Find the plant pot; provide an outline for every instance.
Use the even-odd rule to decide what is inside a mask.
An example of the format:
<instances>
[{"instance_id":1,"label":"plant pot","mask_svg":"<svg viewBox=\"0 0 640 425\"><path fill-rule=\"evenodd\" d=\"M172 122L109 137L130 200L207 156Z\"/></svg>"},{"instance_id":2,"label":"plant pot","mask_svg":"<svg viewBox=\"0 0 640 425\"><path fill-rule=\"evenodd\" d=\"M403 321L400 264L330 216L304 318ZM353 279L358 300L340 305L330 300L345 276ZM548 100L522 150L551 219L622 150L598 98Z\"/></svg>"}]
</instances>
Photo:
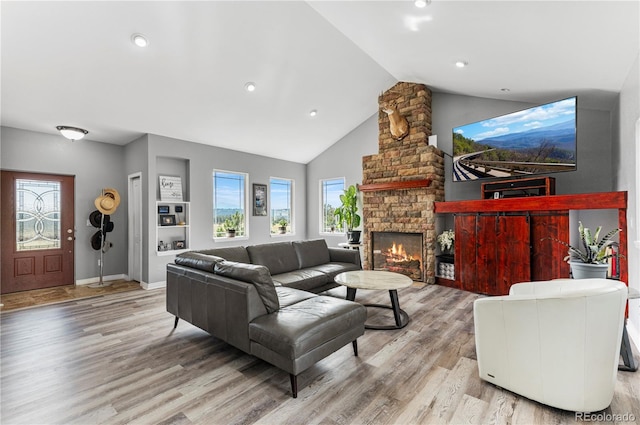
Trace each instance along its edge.
<instances>
[{"instance_id":1,"label":"plant pot","mask_svg":"<svg viewBox=\"0 0 640 425\"><path fill-rule=\"evenodd\" d=\"M232 238L236 236L236 230L227 230L227 237Z\"/></svg>"},{"instance_id":2,"label":"plant pot","mask_svg":"<svg viewBox=\"0 0 640 425\"><path fill-rule=\"evenodd\" d=\"M355 231L348 231L347 234L348 239L348 243L352 244L356 244L360 243L361 231L357 231L353 230Z\"/></svg>"},{"instance_id":3,"label":"plant pot","mask_svg":"<svg viewBox=\"0 0 640 425\"><path fill-rule=\"evenodd\" d=\"M569 263L571 268L573 278L577 279L600 278L605 279L607 278L608 264L591 264L587 263L570 261Z\"/></svg>"},{"instance_id":4,"label":"plant pot","mask_svg":"<svg viewBox=\"0 0 640 425\"><path fill-rule=\"evenodd\" d=\"M279 228L278 226L279 234L286 234L287 230L286 226L280 226Z\"/></svg>"}]
</instances>

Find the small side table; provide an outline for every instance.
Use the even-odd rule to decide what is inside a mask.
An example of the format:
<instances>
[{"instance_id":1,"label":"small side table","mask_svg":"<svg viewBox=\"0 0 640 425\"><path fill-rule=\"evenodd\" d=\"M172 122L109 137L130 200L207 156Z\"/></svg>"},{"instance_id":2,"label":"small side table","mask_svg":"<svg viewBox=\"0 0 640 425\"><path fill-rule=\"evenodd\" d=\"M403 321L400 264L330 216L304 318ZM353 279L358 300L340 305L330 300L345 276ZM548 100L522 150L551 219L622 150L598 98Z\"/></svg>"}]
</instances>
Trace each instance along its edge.
<instances>
[{"instance_id":1,"label":"small side table","mask_svg":"<svg viewBox=\"0 0 640 425\"><path fill-rule=\"evenodd\" d=\"M354 244L350 243L339 243L338 246L342 248L355 250L359 250L362 245L361 243Z\"/></svg>"},{"instance_id":2,"label":"small side table","mask_svg":"<svg viewBox=\"0 0 640 425\"><path fill-rule=\"evenodd\" d=\"M621 344L621 354L623 361L623 365L618 366L618 370L625 371L629 371L633 372L637 371L638 367L633 356L633 352L631 344L629 338L627 330L626 323L627 319L625 318L623 329L622 339ZM640 292L633 290L629 289L628 295L628 299L636 299L640 298Z\"/></svg>"}]
</instances>

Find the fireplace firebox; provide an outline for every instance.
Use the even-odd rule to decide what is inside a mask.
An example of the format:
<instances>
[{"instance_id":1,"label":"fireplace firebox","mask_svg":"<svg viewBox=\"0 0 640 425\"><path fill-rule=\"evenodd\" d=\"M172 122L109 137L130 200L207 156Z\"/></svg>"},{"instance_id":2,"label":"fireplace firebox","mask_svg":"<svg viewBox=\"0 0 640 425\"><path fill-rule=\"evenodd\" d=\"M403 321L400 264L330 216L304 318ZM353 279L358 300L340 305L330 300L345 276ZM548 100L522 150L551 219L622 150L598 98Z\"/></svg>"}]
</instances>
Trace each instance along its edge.
<instances>
[{"instance_id":1,"label":"fireplace firebox","mask_svg":"<svg viewBox=\"0 0 640 425\"><path fill-rule=\"evenodd\" d=\"M416 281L423 281L423 233L387 232L371 232L373 270L385 270L400 273L405 275Z\"/></svg>"}]
</instances>

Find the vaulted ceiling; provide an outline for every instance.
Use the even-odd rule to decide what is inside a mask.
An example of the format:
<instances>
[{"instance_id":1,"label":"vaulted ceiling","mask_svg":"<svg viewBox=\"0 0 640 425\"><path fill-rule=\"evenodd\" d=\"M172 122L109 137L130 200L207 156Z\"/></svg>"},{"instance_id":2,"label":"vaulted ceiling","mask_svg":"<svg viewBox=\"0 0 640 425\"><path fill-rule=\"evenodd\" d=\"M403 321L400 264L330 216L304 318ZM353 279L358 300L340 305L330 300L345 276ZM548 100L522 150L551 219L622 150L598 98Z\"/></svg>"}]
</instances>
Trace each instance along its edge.
<instances>
[{"instance_id":1,"label":"vaulted ceiling","mask_svg":"<svg viewBox=\"0 0 640 425\"><path fill-rule=\"evenodd\" d=\"M56 125L72 125L90 130L87 139L123 145L146 133L150 133L306 163L377 112L377 96L399 81L423 82L435 91L535 103L541 103L577 94L582 107L601 107L614 102L639 52L639 1L468 1L434 0L425 8L417 8L411 0L386 1L206 1L184 2L158 1L85 1L1 2L1 125L54 134ZM149 40L146 48L137 47L130 38L138 32ZM249 81L257 86L252 93L244 89ZM467 62L466 68L456 68L456 61Z\"/></svg>"}]
</instances>

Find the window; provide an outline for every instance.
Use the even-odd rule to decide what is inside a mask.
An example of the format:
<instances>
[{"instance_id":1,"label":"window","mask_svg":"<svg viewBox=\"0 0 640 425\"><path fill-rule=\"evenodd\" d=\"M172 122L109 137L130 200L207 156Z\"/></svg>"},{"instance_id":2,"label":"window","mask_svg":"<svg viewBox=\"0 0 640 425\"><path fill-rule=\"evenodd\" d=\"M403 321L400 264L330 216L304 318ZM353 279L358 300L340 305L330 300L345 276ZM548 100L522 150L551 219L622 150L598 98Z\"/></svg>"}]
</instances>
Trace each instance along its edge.
<instances>
[{"instance_id":1,"label":"window","mask_svg":"<svg viewBox=\"0 0 640 425\"><path fill-rule=\"evenodd\" d=\"M341 205L340 196L344 192L345 184L345 178L336 178L334 179L320 180L321 188L321 206L322 210L321 217L321 225L320 232L322 233L343 232L342 225L341 223L336 223L334 215L335 208L339 207Z\"/></svg>"},{"instance_id":2,"label":"window","mask_svg":"<svg viewBox=\"0 0 640 425\"><path fill-rule=\"evenodd\" d=\"M293 202L293 180L272 177L270 180L270 224L270 234L288 234L293 233L293 212L292 208Z\"/></svg>"},{"instance_id":3,"label":"window","mask_svg":"<svg viewBox=\"0 0 640 425\"><path fill-rule=\"evenodd\" d=\"M247 225L247 174L215 170L213 171L213 238L243 236L248 236Z\"/></svg>"}]
</instances>

